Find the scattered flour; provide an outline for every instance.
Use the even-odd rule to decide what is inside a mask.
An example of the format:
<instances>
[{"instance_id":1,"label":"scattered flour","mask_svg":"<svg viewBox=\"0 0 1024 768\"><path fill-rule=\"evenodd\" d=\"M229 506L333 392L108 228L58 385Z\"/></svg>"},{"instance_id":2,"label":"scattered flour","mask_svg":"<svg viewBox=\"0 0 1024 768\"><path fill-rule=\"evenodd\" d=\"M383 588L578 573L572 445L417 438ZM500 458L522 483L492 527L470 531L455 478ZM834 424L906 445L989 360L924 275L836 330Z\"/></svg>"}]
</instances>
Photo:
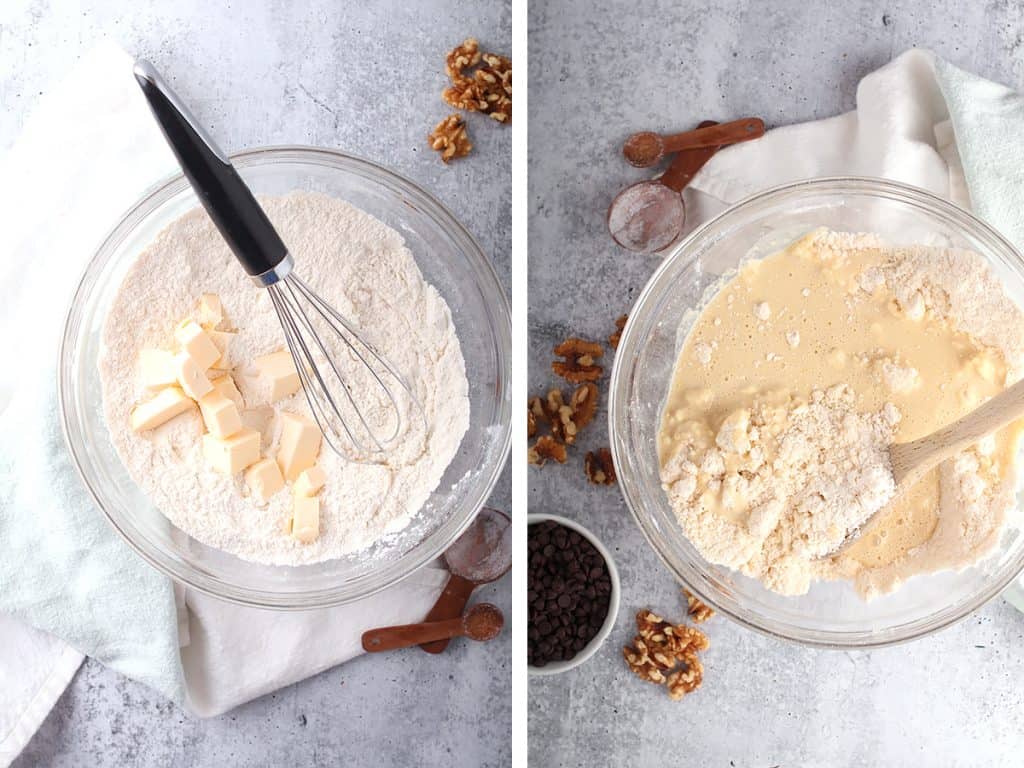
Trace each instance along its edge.
<instances>
[{"instance_id":1,"label":"scattered flour","mask_svg":"<svg viewBox=\"0 0 1024 768\"><path fill-rule=\"evenodd\" d=\"M152 432L138 435L130 430L129 413L134 404L147 398L136 369L140 349L173 347L173 327L192 312L201 292L219 294L228 320L239 332L231 344L232 361L242 367L234 372L245 401L244 423L264 433L264 454L273 455L277 447L277 415L281 410L310 414L302 392L270 405L256 382L244 376L244 365L256 356L284 348L283 335L267 293L257 288L243 271L202 209L192 210L163 230L128 271L106 319L100 365L105 413L115 446L133 479L173 523L199 541L257 563L304 564L333 558L364 548L406 526L435 489L468 428L469 402L464 362L448 306L438 292L426 283L400 234L373 217L340 200L317 194L295 193L260 200L296 260L296 270L308 283L369 336L407 377L426 414L427 428L414 419L381 464L358 464L345 461L325 445L319 459L329 478L321 494L321 537L311 544L301 544L280 531L291 507L289 488L277 493L265 504L249 496L241 476L226 477L211 470L201 455L202 420L195 411L185 413Z\"/></svg>"}]
</instances>

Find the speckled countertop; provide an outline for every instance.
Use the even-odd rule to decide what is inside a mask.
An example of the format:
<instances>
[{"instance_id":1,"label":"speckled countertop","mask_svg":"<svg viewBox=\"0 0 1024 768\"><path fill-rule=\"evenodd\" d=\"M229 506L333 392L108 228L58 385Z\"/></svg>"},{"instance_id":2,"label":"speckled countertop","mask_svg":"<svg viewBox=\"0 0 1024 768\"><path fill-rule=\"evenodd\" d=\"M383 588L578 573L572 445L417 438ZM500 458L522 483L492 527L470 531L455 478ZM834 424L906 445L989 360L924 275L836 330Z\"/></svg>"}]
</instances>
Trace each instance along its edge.
<instances>
[{"instance_id":1,"label":"speckled countertop","mask_svg":"<svg viewBox=\"0 0 1024 768\"><path fill-rule=\"evenodd\" d=\"M425 134L449 111L440 99L446 50L470 33L502 53L511 48L511 4L506 0L486 3L462 0L335 2L331 0L306 0L302 3L106 0L65 3L13 1L0 6L0 152L12 144L36 99L59 81L81 55L103 39L115 39L131 53L152 59L229 151L266 144L303 143L343 148L403 172L437 195L478 239L508 286L511 242L511 131L481 117L471 122L475 154L447 168L426 145ZM210 720L195 720L150 690L88 661L15 766L332 765L336 764L502 766L511 761L511 640L509 631L490 644L454 643L442 657L412 651L360 658ZM509 577L478 593L509 613L512 601ZM508 471L490 503L503 510L511 506Z\"/></svg>"},{"instance_id":2,"label":"speckled countertop","mask_svg":"<svg viewBox=\"0 0 1024 768\"><path fill-rule=\"evenodd\" d=\"M966 69L1018 87L1024 86L1024 10L1019 4L864 0L822 4L797 0L697 2L534 1L530 15L529 237L530 389L536 393L549 385L550 347L572 333L603 339L643 286L658 262L616 249L607 236L603 217L614 192L643 174L624 164L616 149L629 131L680 129L704 119L724 120L754 113L773 125L824 117L853 108L857 80L911 46L929 47ZM988 766L1020 764L1024 750L1024 616L998 599L947 632L914 643L880 651L847 653L812 650L772 640L718 617L706 626L713 646L706 654L706 682L697 695L678 703L631 676L621 659L621 645L630 639L634 610L646 605L679 616L683 610L677 586L644 541L616 489L589 486L583 476L582 449L607 444L602 412L570 464L530 471L530 511L566 513L595 531L613 551L623 582L622 610L614 632L594 660L564 675L530 681L530 766L674 765L746 768L777 766Z\"/></svg>"}]
</instances>

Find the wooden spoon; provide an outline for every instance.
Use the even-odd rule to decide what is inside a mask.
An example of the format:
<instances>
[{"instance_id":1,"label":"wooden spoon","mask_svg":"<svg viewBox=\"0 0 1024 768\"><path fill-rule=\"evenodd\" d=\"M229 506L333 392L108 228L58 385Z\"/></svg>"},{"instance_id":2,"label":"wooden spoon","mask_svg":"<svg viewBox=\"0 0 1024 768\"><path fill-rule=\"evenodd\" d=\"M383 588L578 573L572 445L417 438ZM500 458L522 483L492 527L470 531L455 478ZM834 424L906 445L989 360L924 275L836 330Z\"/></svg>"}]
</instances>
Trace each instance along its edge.
<instances>
[{"instance_id":1,"label":"wooden spoon","mask_svg":"<svg viewBox=\"0 0 1024 768\"><path fill-rule=\"evenodd\" d=\"M1010 423L1024 417L1024 379L1011 386L953 423L911 442L893 444L888 448L893 475L896 483L896 496L915 485L928 472L942 462ZM832 555L842 552L860 538L888 505L875 513L856 530L851 531Z\"/></svg>"},{"instance_id":2,"label":"wooden spoon","mask_svg":"<svg viewBox=\"0 0 1024 768\"><path fill-rule=\"evenodd\" d=\"M464 636L477 641L487 641L496 637L500 632L504 623L503 613L492 604L479 603L463 616L442 621L403 625L375 629L365 632L362 636L362 647L368 652L375 652L399 649L434 641Z\"/></svg>"},{"instance_id":3,"label":"wooden spoon","mask_svg":"<svg viewBox=\"0 0 1024 768\"><path fill-rule=\"evenodd\" d=\"M656 179L636 183L621 191L614 199L608 210L607 222L611 236L619 245L634 252L651 253L662 251L674 242L682 231L685 221L685 207L680 192L718 149L718 146L680 151L663 175ZM718 124L711 121L704 121L698 130Z\"/></svg>"},{"instance_id":4,"label":"wooden spoon","mask_svg":"<svg viewBox=\"0 0 1024 768\"><path fill-rule=\"evenodd\" d=\"M623 147L623 153L629 163L637 167L649 167L657 163L667 154L684 150L720 146L742 142L763 136L765 129L764 122L758 118L745 118L739 120L666 136L647 131L633 134L626 141Z\"/></svg>"},{"instance_id":5,"label":"wooden spoon","mask_svg":"<svg viewBox=\"0 0 1024 768\"><path fill-rule=\"evenodd\" d=\"M472 592L477 586L497 580L510 570L512 562L511 541L511 521L508 515L490 508L482 508L470 526L448 549L443 556L450 573L448 583L433 607L424 619L425 623L461 617ZM448 645L448 640L444 639L420 645L422 649L431 653L442 653Z\"/></svg>"}]
</instances>

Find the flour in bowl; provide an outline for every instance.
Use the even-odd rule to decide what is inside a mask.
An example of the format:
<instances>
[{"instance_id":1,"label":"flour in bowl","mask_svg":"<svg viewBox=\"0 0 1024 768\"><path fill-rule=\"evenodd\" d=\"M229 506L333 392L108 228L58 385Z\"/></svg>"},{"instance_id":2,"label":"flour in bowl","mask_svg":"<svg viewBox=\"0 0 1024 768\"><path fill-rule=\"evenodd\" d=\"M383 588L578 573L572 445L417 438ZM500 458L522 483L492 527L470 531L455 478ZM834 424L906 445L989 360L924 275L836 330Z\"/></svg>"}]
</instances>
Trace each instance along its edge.
<instances>
[{"instance_id":1,"label":"flour in bowl","mask_svg":"<svg viewBox=\"0 0 1024 768\"><path fill-rule=\"evenodd\" d=\"M261 453L272 459L280 446L282 412L311 417L302 390L276 402L269 402L260 379L251 375L250 361L285 348L284 337L268 294L249 279L202 208L190 211L162 231L126 274L105 321L100 367L105 414L114 445L132 478L171 522L200 542L254 562L295 565L322 561L360 550L405 527L438 485L469 426L468 384L461 350L447 303L424 279L400 234L373 217L343 201L323 195L298 192L259 201L291 251L303 279L366 335L404 373L425 414L425 421L408 419L399 438L377 464L348 462L325 445L318 456L327 481L320 492L320 531L315 541L303 543L281 531L283 522L291 518L292 493L281 489L265 501L252 493L241 474L227 475L215 471L203 457L204 419L192 408L152 430L133 432L130 421L131 407L151 397L139 377L142 350L174 347L174 328L191 314L203 293L217 295L234 332L227 360L244 401L241 416L244 427L261 433Z\"/></svg>"}]
</instances>

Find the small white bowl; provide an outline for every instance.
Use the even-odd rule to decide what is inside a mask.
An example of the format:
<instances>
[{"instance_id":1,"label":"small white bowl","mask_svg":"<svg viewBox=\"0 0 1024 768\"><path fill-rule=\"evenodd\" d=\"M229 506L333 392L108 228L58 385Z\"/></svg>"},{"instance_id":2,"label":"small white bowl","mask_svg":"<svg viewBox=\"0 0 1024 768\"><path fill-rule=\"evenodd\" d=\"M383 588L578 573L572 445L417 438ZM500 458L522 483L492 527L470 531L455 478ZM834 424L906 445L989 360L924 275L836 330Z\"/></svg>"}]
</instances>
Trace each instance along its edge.
<instances>
[{"instance_id":1,"label":"small white bowl","mask_svg":"<svg viewBox=\"0 0 1024 768\"><path fill-rule=\"evenodd\" d=\"M543 667L528 666L529 676L548 676L560 673L578 666L592 657L609 635L617 617L620 600L620 580L615 563L609 552L599 540L588 530L576 522L558 515L536 513L527 515L527 526L550 520L575 531L588 540L605 560L611 583L608 612L603 624L597 634L570 660L549 662Z\"/></svg>"}]
</instances>

